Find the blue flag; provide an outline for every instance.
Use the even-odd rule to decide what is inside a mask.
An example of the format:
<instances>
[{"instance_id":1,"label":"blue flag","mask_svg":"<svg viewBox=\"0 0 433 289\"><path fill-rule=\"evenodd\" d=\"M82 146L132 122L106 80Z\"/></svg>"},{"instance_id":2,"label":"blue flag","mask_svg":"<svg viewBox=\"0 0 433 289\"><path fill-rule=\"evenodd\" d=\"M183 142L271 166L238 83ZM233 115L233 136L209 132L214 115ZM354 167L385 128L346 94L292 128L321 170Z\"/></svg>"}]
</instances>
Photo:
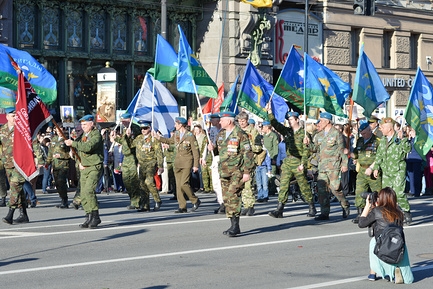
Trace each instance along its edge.
<instances>
[{"instance_id":1,"label":"blue flag","mask_svg":"<svg viewBox=\"0 0 433 289\"><path fill-rule=\"evenodd\" d=\"M18 76L16 71L11 64L8 54L12 57L19 67L23 72L25 77L45 104L53 104L57 98L57 83L54 77L35 59L27 52L19 50L0 44L0 86L5 87L14 91L17 91Z\"/></svg>"},{"instance_id":2,"label":"blue flag","mask_svg":"<svg viewBox=\"0 0 433 289\"><path fill-rule=\"evenodd\" d=\"M358 61L358 66L356 72L354 87L352 97L353 101L360 105L360 106L364 108L364 116L369 118L376 108L380 105L388 101L390 97L383 84L374 66L364 51L364 45L361 45L360 51L360 55Z\"/></svg>"},{"instance_id":3,"label":"blue flag","mask_svg":"<svg viewBox=\"0 0 433 289\"><path fill-rule=\"evenodd\" d=\"M153 126L155 130L159 130L164 136L169 136L170 132L174 127L174 119L179 116L179 111L177 102L168 89L158 81L153 78L148 72L141 88L137 93L131 102L126 111L130 113L137 120L144 120L152 122L152 105L154 112ZM153 96L153 90L154 89L155 93Z\"/></svg>"},{"instance_id":4,"label":"blue flag","mask_svg":"<svg viewBox=\"0 0 433 289\"><path fill-rule=\"evenodd\" d=\"M416 76L413 82L411 92L405 112L404 117L406 121L416 132L416 138L414 146L421 157L425 160L425 157L433 145L433 90L431 85L419 67Z\"/></svg>"},{"instance_id":5,"label":"blue flag","mask_svg":"<svg viewBox=\"0 0 433 289\"><path fill-rule=\"evenodd\" d=\"M283 68L275 86L275 92L302 111L305 109L303 107L304 103L304 66L303 61L301 56L296 49L292 46Z\"/></svg>"},{"instance_id":6,"label":"blue flag","mask_svg":"<svg viewBox=\"0 0 433 289\"><path fill-rule=\"evenodd\" d=\"M239 79L240 76L238 75L230 90L226 96L225 100L223 102L220 107L220 111L230 111L236 113L234 114L238 114L239 111L237 105L237 99L236 90Z\"/></svg>"},{"instance_id":7,"label":"blue flag","mask_svg":"<svg viewBox=\"0 0 433 289\"><path fill-rule=\"evenodd\" d=\"M213 98L217 98L218 94L217 93L218 89L214 81L209 76L196 58L194 53L189 44L180 26L178 24L179 35L180 33L178 56L177 88L179 91L196 94L197 93L201 95Z\"/></svg>"},{"instance_id":8,"label":"blue flag","mask_svg":"<svg viewBox=\"0 0 433 289\"><path fill-rule=\"evenodd\" d=\"M342 109L346 99L351 92L350 84L341 80L341 78L328 68L310 57L307 53L304 53L305 79L305 101L307 106L319 107L332 114L343 117L346 116Z\"/></svg>"},{"instance_id":9,"label":"blue flag","mask_svg":"<svg viewBox=\"0 0 433 289\"><path fill-rule=\"evenodd\" d=\"M178 56L171 45L162 36L158 34L157 36L157 40L155 56L154 73L154 79L165 82L169 82L173 81L176 76L178 67Z\"/></svg>"},{"instance_id":10,"label":"blue flag","mask_svg":"<svg viewBox=\"0 0 433 289\"><path fill-rule=\"evenodd\" d=\"M258 116L264 119L268 119L268 114L265 107L272 97L271 108L275 117L279 122L283 122L285 119L285 115L288 110L288 106L282 97L277 94L273 93L274 87L264 79L258 72L252 63L248 60L238 98L239 106L244 108Z\"/></svg>"}]
</instances>

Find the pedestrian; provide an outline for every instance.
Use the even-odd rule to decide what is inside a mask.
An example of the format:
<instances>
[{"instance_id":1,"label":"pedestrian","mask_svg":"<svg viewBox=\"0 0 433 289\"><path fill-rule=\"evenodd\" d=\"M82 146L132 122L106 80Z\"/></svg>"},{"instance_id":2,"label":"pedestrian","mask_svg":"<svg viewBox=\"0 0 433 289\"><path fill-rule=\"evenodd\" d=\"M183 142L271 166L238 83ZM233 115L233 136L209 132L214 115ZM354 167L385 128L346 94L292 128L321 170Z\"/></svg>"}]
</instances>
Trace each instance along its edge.
<instances>
[{"instance_id":1,"label":"pedestrian","mask_svg":"<svg viewBox=\"0 0 433 289\"><path fill-rule=\"evenodd\" d=\"M416 143L415 145L416 137L416 132L412 127L408 127L408 139L412 148L406 157L406 169L407 175L406 190L404 191L409 191L409 194L415 197L419 197L421 193L422 187L422 177L424 168L423 161L422 157L421 157L416 149Z\"/></svg>"},{"instance_id":2,"label":"pedestrian","mask_svg":"<svg viewBox=\"0 0 433 289\"><path fill-rule=\"evenodd\" d=\"M187 120L182 117L175 117L175 124L176 132L169 138L161 137L160 134L153 133L153 136L160 140L162 143L173 144L176 146L174 166L174 171L176 182L176 194L179 206L175 213L187 213L187 206L184 194L186 194L189 200L192 202L193 206L192 211L196 211L201 203L200 199L195 196L190 185L191 172L198 172L199 160L200 156L199 155L198 143L193 133L187 130Z\"/></svg>"},{"instance_id":3,"label":"pedestrian","mask_svg":"<svg viewBox=\"0 0 433 289\"><path fill-rule=\"evenodd\" d=\"M288 199L290 183L293 177L295 177L304 199L309 205L308 217L314 217L316 214L316 210L313 199L312 192L307 179L307 165L310 152L303 142L305 135L306 135L304 130L300 125L298 112L286 112L286 119L289 121L290 127L286 127L277 121L271 110L270 106L268 109L268 117L272 125L278 132L284 136L286 151L286 157L283 161L281 166L280 187L278 198L278 206L275 210L268 213L271 217L278 218L282 218L284 207Z\"/></svg>"},{"instance_id":4,"label":"pedestrian","mask_svg":"<svg viewBox=\"0 0 433 289\"><path fill-rule=\"evenodd\" d=\"M10 196L8 204L9 210L6 216L2 219L4 223L11 224L28 223L29 221L27 211L28 203L23 188L23 186L26 180L15 167L13 156L14 135L15 117L15 108L11 107L9 108L5 108L7 123L0 128L0 139L3 149L1 158L5 168L10 187ZM13 219L14 212L18 208L20 212L18 219ZM39 154L38 162L38 166L43 166L43 161ZM37 151L38 149L36 142L33 142L33 151Z\"/></svg>"},{"instance_id":5,"label":"pedestrian","mask_svg":"<svg viewBox=\"0 0 433 289\"><path fill-rule=\"evenodd\" d=\"M95 193L98 182L103 172L103 157L104 152L102 136L95 126L95 120L93 115L84 115L79 121L83 130L83 135L78 141L69 139L65 140L65 144L77 150L80 160L79 168L80 170L80 190L81 204L86 214L85 217L85 221L79 226L82 228L96 228L101 222L99 214L99 207L96 195Z\"/></svg>"},{"instance_id":6,"label":"pedestrian","mask_svg":"<svg viewBox=\"0 0 433 289\"><path fill-rule=\"evenodd\" d=\"M239 222L241 211L241 196L244 184L250 180L251 176L251 171L254 170L254 156L251 147L248 135L239 127L235 125L235 114L231 112L220 112L220 118L221 130L218 135L216 146L209 142L208 149L216 155L219 155L219 164L218 168L222 189L225 207L226 215L231 221L231 227L222 233L231 237L236 236L241 233Z\"/></svg>"},{"instance_id":7,"label":"pedestrian","mask_svg":"<svg viewBox=\"0 0 433 289\"><path fill-rule=\"evenodd\" d=\"M251 150L254 152L256 168L255 174L257 189L257 203L268 202L269 198L268 197L268 182L270 174L272 169L271 164L271 159L269 153L266 149L263 144L263 135L258 135Z\"/></svg>"},{"instance_id":8,"label":"pedestrian","mask_svg":"<svg viewBox=\"0 0 433 289\"><path fill-rule=\"evenodd\" d=\"M360 124L359 130L361 137L358 138L356 145L353 151L352 158L359 171L357 175L355 195L355 205L357 209L358 215L352 220L354 224L358 223L360 216L367 201L362 197L362 193L367 191L376 192L382 188L382 180L381 173L374 177L372 169L380 142L380 138L373 133L367 121Z\"/></svg>"},{"instance_id":9,"label":"pedestrian","mask_svg":"<svg viewBox=\"0 0 433 289\"><path fill-rule=\"evenodd\" d=\"M348 170L347 166L348 162L347 156L344 152L345 149L341 133L332 125L332 115L327 112L322 112L320 115L319 122L317 125L318 132L314 137L312 143L306 135L303 142L307 145L311 152L317 153L318 161L318 175L317 180L318 194L321 211L320 215L316 216L314 220L329 220L330 206L330 202L328 188L329 187L332 193L339 201L343 211L342 217L347 218L350 213L350 205L343 193L341 187L340 174Z\"/></svg>"},{"instance_id":10,"label":"pedestrian","mask_svg":"<svg viewBox=\"0 0 433 289\"><path fill-rule=\"evenodd\" d=\"M379 277L388 278L388 281L392 280L397 284L411 284L414 278L411 269L407 247L405 244L405 248L403 258L398 264L389 264L379 259L374 253L374 249L378 238L388 224L395 224L399 226L403 226L404 215L398 207L396 193L391 187L385 187L376 194L369 194L367 198L366 204L360 217L358 225L360 228L371 227L372 231L371 239L369 248L370 270L368 277L369 280L374 281Z\"/></svg>"},{"instance_id":11,"label":"pedestrian","mask_svg":"<svg viewBox=\"0 0 433 289\"><path fill-rule=\"evenodd\" d=\"M141 197L141 203L143 207L150 208L150 194L152 194L154 201L154 211L158 211L160 208L162 203L157 189L155 185L154 176L157 169L160 175L163 171L163 159L162 148L160 142L151 136L151 123L140 119L139 124L142 133L134 139L131 144L131 148L135 148L136 156L139 166L139 172L138 176L140 181L140 187L142 192L144 192Z\"/></svg>"},{"instance_id":12,"label":"pedestrian","mask_svg":"<svg viewBox=\"0 0 433 289\"><path fill-rule=\"evenodd\" d=\"M373 115L373 117L372 115L368 121L370 127L373 134L380 138L384 137L383 136L383 134L381 130L380 131L379 122L379 118Z\"/></svg>"},{"instance_id":13,"label":"pedestrian","mask_svg":"<svg viewBox=\"0 0 433 289\"><path fill-rule=\"evenodd\" d=\"M271 168L272 166L271 176L268 181L269 193L270 195L274 195L278 192L275 183L276 176L277 170L276 164L277 162L278 152L279 138L276 132L272 128L270 121L266 120L262 124L262 128L261 132L263 136L264 145L270 156L271 160Z\"/></svg>"},{"instance_id":14,"label":"pedestrian","mask_svg":"<svg viewBox=\"0 0 433 289\"><path fill-rule=\"evenodd\" d=\"M60 204L56 205L57 208L65 209L69 207L68 201L68 197L67 193L68 187L67 181L68 181L69 166L70 154L70 149L65 143L64 135L59 126L55 128L56 135L52 137L45 166L45 168L52 166L53 173L55 186L61 200Z\"/></svg>"},{"instance_id":15,"label":"pedestrian","mask_svg":"<svg viewBox=\"0 0 433 289\"><path fill-rule=\"evenodd\" d=\"M141 134L141 128L136 124L131 122L132 115L127 112L121 115L121 123L125 130L123 134L119 135L114 130L110 132L110 136L113 141L118 143L122 146L123 160L121 167L122 171L122 176L124 185L130 199L130 203L127 207L128 210L137 210L141 212L145 212L150 211L150 208L145 204L140 203L141 198L144 193L138 184L140 183L138 176L137 166L138 162L136 156L136 149L131 147L131 144L136 137Z\"/></svg>"},{"instance_id":16,"label":"pedestrian","mask_svg":"<svg viewBox=\"0 0 433 289\"><path fill-rule=\"evenodd\" d=\"M44 137L41 142L40 145L43 159L45 164L43 168L42 190L43 195L44 194L48 194L47 190L51 183L51 176L52 166L51 164L47 165L47 160L51 141L50 138Z\"/></svg>"},{"instance_id":17,"label":"pedestrian","mask_svg":"<svg viewBox=\"0 0 433 289\"><path fill-rule=\"evenodd\" d=\"M399 206L403 210L406 224L410 225L412 221L412 216L410 210L410 205L405 193L406 173L406 155L411 151L411 145L407 138L403 137L403 133L400 129L397 133L394 129L395 122L392 118L388 117L381 120L380 126L383 136L381 140L377 151L376 158L373 168L374 177L378 177L380 170L382 171L382 187L391 187L396 193Z\"/></svg>"},{"instance_id":18,"label":"pedestrian","mask_svg":"<svg viewBox=\"0 0 433 289\"><path fill-rule=\"evenodd\" d=\"M426 186L424 195L433 195L433 146L426 155L426 165L424 169L424 175Z\"/></svg>"},{"instance_id":19,"label":"pedestrian","mask_svg":"<svg viewBox=\"0 0 433 289\"><path fill-rule=\"evenodd\" d=\"M255 204L255 196L253 182L255 169L250 172L250 179L245 183L244 188L242 192L242 200L243 208L241 212L241 215L253 216L255 212L254 206ZM254 142L254 141L259 133L256 129L248 124L249 117L247 113L243 111L238 114L236 118L239 126L243 131L247 133L250 144L250 148Z\"/></svg>"}]
</instances>

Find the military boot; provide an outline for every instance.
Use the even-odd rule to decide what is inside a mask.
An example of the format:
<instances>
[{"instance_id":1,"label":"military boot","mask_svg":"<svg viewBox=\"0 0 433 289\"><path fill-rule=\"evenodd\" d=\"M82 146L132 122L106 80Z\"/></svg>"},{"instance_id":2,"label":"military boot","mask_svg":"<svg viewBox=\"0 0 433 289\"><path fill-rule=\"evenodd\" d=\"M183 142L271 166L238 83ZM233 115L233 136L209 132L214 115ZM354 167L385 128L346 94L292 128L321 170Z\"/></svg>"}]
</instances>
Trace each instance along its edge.
<instances>
[{"instance_id":1,"label":"military boot","mask_svg":"<svg viewBox=\"0 0 433 289\"><path fill-rule=\"evenodd\" d=\"M356 217L351 221L355 224L358 224L359 223L359 219L362 213L363 209L364 208L358 207L357 208L357 213L358 213Z\"/></svg>"},{"instance_id":2,"label":"military boot","mask_svg":"<svg viewBox=\"0 0 433 289\"><path fill-rule=\"evenodd\" d=\"M241 233L239 225L239 221L240 217L239 216L235 217L235 216L231 218L232 225L231 229L228 230L226 235L228 235L230 237L234 237L239 234Z\"/></svg>"},{"instance_id":3,"label":"military boot","mask_svg":"<svg viewBox=\"0 0 433 289\"><path fill-rule=\"evenodd\" d=\"M6 205L6 197L2 197L0 201L0 207L5 207Z\"/></svg>"},{"instance_id":4,"label":"military boot","mask_svg":"<svg viewBox=\"0 0 433 289\"><path fill-rule=\"evenodd\" d=\"M81 228L88 228L90 219L90 214L88 213L87 212L85 216L85 220L82 225L81 223L79 226Z\"/></svg>"},{"instance_id":5,"label":"military boot","mask_svg":"<svg viewBox=\"0 0 433 289\"><path fill-rule=\"evenodd\" d=\"M18 218L13 221L15 223L28 223L29 221L29 220L26 209L26 205L23 205L20 209L19 207L20 213L20 214Z\"/></svg>"},{"instance_id":6,"label":"military boot","mask_svg":"<svg viewBox=\"0 0 433 289\"><path fill-rule=\"evenodd\" d=\"M220 203L220 206L216 209L214 211L215 214L219 214L217 213L224 214L225 212L225 206L223 202L221 205Z\"/></svg>"},{"instance_id":7,"label":"military boot","mask_svg":"<svg viewBox=\"0 0 433 289\"><path fill-rule=\"evenodd\" d=\"M67 196L66 198L62 198L61 203L58 205L56 205L56 208L64 209L69 208L68 200Z\"/></svg>"},{"instance_id":8,"label":"military boot","mask_svg":"<svg viewBox=\"0 0 433 289\"><path fill-rule=\"evenodd\" d=\"M13 224L13 217L15 209L13 208L9 208L9 209L8 213L6 217L2 219L3 221L4 222L11 225Z\"/></svg>"},{"instance_id":9,"label":"military boot","mask_svg":"<svg viewBox=\"0 0 433 289\"><path fill-rule=\"evenodd\" d=\"M233 230L233 223L234 225L233 220L234 217L232 217L230 218L231 224L231 226L225 231L223 231L224 236L225 235L228 235L229 233L229 231Z\"/></svg>"},{"instance_id":10,"label":"military boot","mask_svg":"<svg viewBox=\"0 0 433 289\"><path fill-rule=\"evenodd\" d=\"M248 209L248 210L246 214L248 216L254 216L255 211L254 206L249 208Z\"/></svg>"},{"instance_id":11,"label":"military boot","mask_svg":"<svg viewBox=\"0 0 433 289\"><path fill-rule=\"evenodd\" d=\"M307 217L315 217L316 213L317 213L314 202L310 202L312 203L309 203L309 211L307 215Z\"/></svg>"},{"instance_id":12,"label":"military boot","mask_svg":"<svg viewBox=\"0 0 433 289\"><path fill-rule=\"evenodd\" d=\"M276 218L283 218L283 216L284 204L282 203L278 203L277 209L268 213L269 216Z\"/></svg>"},{"instance_id":13,"label":"military boot","mask_svg":"<svg viewBox=\"0 0 433 289\"><path fill-rule=\"evenodd\" d=\"M404 223L406 223L406 225L410 226L412 222L412 215L410 211L406 211L408 212L404 212Z\"/></svg>"},{"instance_id":14,"label":"military boot","mask_svg":"<svg viewBox=\"0 0 433 289\"><path fill-rule=\"evenodd\" d=\"M343 218L347 218L350 214L350 207L349 205L346 207L342 207L343 211L342 216Z\"/></svg>"},{"instance_id":15,"label":"military boot","mask_svg":"<svg viewBox=\"0 0 433 289\"><path fill-rule=\"evenodd\" d=\"M89 228L92 229L96 228L98 224L102 223L101 222L101 220L99 216L99 211L97 210L91 212L91 215L89 223Z\"/></svg>"},{"instance_id":16,"label":"military boot","mask_svg":"<svg viewBox=\"0 0 433 289\"><path fill-rule=\"evenodd\" d=\"M240 214L240 215L244 216L247 215L247 214L249 210L249 208L243 208Z\"/></svg>"}]
</instances>

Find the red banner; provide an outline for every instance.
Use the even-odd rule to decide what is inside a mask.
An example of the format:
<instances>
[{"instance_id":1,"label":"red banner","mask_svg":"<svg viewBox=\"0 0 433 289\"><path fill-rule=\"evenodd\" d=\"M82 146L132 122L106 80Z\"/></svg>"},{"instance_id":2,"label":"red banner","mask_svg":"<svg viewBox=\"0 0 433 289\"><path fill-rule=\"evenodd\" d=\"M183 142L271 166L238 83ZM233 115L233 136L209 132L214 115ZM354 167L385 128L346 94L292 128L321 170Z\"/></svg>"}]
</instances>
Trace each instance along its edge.
<instances>
[{"instance_id":1,"label":"red banner","mask_svg":"<svg viewBox=\"0 0 433 289\"><path fill-rule=\"evenodd\" d=\"M44 104L24 76L21 71L18 76L16 111L16 115L14 131L14 143L13 152L15 168L23 175L26 180L31 180L39 174L34 161L34 155L32 143L41 127L50 121L52 117Z\"/></svg>"},{"instance_id":2,"label":"red banner","mask_svg":"<svg viewBox=\"0 0 433 289\"><path fill-rule=\"evenodd\" d=\"M203 114L214 113L220 112L220 107L224 100L224 84L223 84L219 87L218 92L218 97L215 99L210 98L206 105L204 106L202 110Z\"/></svg>"}]
</instances>

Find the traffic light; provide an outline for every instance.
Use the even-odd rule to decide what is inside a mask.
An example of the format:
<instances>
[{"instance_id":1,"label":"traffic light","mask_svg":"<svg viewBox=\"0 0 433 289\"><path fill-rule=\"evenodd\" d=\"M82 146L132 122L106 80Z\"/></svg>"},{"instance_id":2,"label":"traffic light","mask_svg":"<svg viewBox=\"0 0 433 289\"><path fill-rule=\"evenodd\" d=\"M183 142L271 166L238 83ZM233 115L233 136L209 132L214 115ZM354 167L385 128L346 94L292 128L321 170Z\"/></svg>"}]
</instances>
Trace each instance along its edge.
<instances>
[{"instance_id":1,"label":"traffic light","mask_svg":"<svg viewBox=\"0 0 433 289\"><path fill-rule=\"evenodd\" d=\"M353 4L354 14L357 15L368 15L366 14L367 8L367 0L354 0L354 6Z\"/></svg>"},{"instance_id":2,"label":"traffic light","mask_svg":"<svg viewBox=\"0 0 433 289\"><path fill-rule=\"evenodd\" d=\"M355 15L363 15L370 16L374 15L376 9L375 6L375 0L354 0L353 10Z\"/></svg>"}]
</instances>

